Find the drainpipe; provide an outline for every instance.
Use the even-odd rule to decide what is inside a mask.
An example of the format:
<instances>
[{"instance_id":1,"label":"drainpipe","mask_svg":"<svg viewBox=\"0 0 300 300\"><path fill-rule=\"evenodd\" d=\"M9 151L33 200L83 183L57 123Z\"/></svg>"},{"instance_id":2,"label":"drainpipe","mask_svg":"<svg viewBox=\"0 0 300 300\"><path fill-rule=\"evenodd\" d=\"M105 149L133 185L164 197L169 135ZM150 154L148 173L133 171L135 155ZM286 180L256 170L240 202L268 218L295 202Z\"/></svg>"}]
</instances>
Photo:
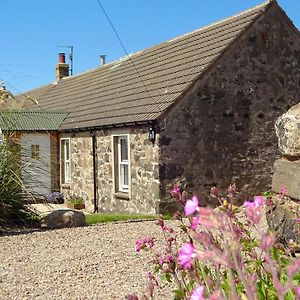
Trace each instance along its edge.
<instances>
[{"instance_id":1,"label":"drainpipe","mask_svg":"<svg viewBox=\"0 0 300 300\"><path fill-rule=\"evenodd\" d=\"M94 198L94 213L98 213L99 208L98 207L97 186L97 176L96 155L97 157L96 148L96 137L94 132L91 132L92 142L92 147L93 165L93 180Z\"/></svg>"}]
</instances>

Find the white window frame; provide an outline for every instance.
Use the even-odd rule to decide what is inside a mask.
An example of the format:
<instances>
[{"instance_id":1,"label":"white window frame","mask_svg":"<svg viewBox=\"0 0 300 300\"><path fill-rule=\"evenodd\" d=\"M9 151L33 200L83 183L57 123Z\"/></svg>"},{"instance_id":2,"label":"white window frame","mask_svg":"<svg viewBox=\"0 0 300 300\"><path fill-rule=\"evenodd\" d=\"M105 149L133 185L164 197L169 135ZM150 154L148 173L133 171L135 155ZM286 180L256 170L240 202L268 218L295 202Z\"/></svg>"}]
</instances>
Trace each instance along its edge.
<instances>
[{"instance_id":1,"label":"white window frame","mask_svg":"<svg viewBox=\"0 0 300 300\"><path fill-rule=\"evenodd\" d=\"M62 138L60 139L61 155L60 159L61 173L61 183L64 184L70 184L71 172L71 162L70 158L71 154L70 149L70 138ZM67 154L68 152L69 154L68 160L67 158L66 160ZM62 172L62 167L63 169L64 172ZM67 150L67 146L68 144L68 148Z\"/></svg>"},{"instance_id":2,"label":"white window frame","mask_svg":"<svg viewBox=\"0 0 300 300\"><path fill-rule=\"evenodd\" d=\"M126 133L114 133L116 134L112 134L113 152L113 165L114 163L113 170L114 193L126 193L130 197L131 172L130 171L130 135ZM124 140L124 138L127 142L127 160L121 160L121 140ZM125 165L127 166L128 174L128 178L127 179L128 185L125 185L122 170L122 166L123 166Z\"/></svg>"},{"instance_id":3,"label":"white window frame","mask_svg":"<svg viewBox=\"0 0 300 300\"><path fill-rule=\"evenodd\" d=\"M117 141L118 145L118 171L119 181L118 179L119 187L119 191L122 192L128 193L129 185L129 153L128 149L129 149L128 137L126 136L119 136ZM127 145L127 160L122 160L121 154L122 152L122 140L126 141ZM127 165L127 181L128 185L124 184L125 180L124 167L125 169Z\"/></svg>"},{"instance_id":4,"label":"white window frame","mask_svg":"<svg viewBox=\"0 0 300 300\"><path fill-rule=\"evenodd\" d=\"M2 131L0 127L0 144L1 146L4 142L4 136Z\"/></svg>"}]
</instances>

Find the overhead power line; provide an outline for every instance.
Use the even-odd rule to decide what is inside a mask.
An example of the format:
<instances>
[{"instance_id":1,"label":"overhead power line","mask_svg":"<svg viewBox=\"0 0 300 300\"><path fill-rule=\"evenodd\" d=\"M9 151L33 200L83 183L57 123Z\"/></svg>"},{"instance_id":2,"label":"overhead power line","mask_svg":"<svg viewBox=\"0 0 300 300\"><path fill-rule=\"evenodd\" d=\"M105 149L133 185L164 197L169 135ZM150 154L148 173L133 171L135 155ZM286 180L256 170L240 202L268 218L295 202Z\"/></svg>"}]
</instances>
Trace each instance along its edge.
<instances>
[{"instance_id":1,"label":"overhead power line","mask_svg":"<svg viewBox=\"0 0 300 300\"><path fill-rule=\"evenodd\" d=\"M117 31L110 18L109 17L100 1L101 0L97 0L98 4L113 30L124 52L134 67L135 70L145 90L149 95L151 99L155 102L155 101L150 92L147 88L135 64L128 53Z\"/></svg>"},{"instance_id":2,"label":"overhead power line","mask_svg":"<svg viewBox=\"0 0 300 300\"><path fill-rule=\"evenodd\" d=\"M129 55L119 35L117 31L109 17L101 3L100 0L97 0L98 3L103 13L108 21L114 32L123 50L128 57Z\"/></svg>"}]
</instances>

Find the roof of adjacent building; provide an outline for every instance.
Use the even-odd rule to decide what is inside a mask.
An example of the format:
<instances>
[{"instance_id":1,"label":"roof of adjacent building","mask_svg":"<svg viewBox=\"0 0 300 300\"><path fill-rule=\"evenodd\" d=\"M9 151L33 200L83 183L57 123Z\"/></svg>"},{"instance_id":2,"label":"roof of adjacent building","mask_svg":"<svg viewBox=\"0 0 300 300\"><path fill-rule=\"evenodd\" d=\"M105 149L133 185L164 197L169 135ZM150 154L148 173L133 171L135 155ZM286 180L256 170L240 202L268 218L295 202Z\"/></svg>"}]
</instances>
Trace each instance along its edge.
<instances>
[{"instance_id":1,"label":"roof of adjacent building","mask_svg":"<svg viewBox=\"0 0 300 300\"><path fill-rule=\"evenodd\" d=\"M160 44L151 48L133 54L116 61L78 75L64 78L56 82L28 92L27 96L37 100L42 110L50 110L61 111L69 113L60 128L65 129L87 128L97 126L106 126L116 124L125 124L155 120L167 109L171 106L174 102L220 55L259 15L263 13L271 2L269 1L237 15Z\"/></svg>"},{"instance_id":2,"label":"roof of adjacent building","mask_svg":"<svg viewBox=\"0 0 300 300\"><path fill-rule=\"evenodd\" d=\"M18 110L14 111L0 111L0 128L5 131L10 131L8 130L17 131L45 131L58 130L67 116L67 113L55 112L30 111L25 111Z\"/></svg>"}]
</instances>

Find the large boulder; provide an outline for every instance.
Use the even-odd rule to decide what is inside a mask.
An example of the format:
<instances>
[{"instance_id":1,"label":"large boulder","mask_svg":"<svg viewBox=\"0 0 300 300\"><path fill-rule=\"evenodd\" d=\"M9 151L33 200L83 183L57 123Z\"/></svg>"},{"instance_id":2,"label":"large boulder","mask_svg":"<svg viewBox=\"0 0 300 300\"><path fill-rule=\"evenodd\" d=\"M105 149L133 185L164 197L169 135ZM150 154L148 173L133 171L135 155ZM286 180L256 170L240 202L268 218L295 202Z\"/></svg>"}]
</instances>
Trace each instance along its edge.
<instances>
[{"instance_id":1,"label":"large boulder","mask_svg":"<svg viewBox=\"0 0 300 300\"><path fill-rule=\"evenodd\" d=\"M284 114L277 119L275 126L276 134L278 138L278 142L279 150L284 156L291 157L295 157L300 158L300 103L293 107Z\"/></svg>"},{"instance_id":2,"label":"large boulder","mask_svg":"<svg viewBox=\"0 0 300 300\"><path fill-rule=\"evenodd\" d=\"M69 209L57 209L42 217L41 220L41 226L42 228L53 229L69 227L78 227L86 225L86 221L84 213L80 211Z\"/></svg>"},{"instance_id":3,"label":"large boulder","mask_svg":"<svg viewBox=\"0 0 300 300\"><path fill-rule=\"evenodd\" d=\"M291 161L285 158L282 158L275 161L274 166L274 173L272 179L272 190L279 193L283 186L287 190L286 194L294 199L300 200L300 160L295 161Z\"/></svg>"},{"instance_id":4,"label":"large boulder","mask_svg":"<svg viewBox=\"0 0 300 300\"><path fill-rule=\"evenodd\" d=\"M280 242L286 246L290 244L293 240L293 243L300 244L299 218L300 204L299 202L291 200L290 198L283 195L275 195L272 199L272 205L268 207L266 213L266 217L269 228L272 232L275 232L279 242Z\"/></svg>"}]
</instances>

